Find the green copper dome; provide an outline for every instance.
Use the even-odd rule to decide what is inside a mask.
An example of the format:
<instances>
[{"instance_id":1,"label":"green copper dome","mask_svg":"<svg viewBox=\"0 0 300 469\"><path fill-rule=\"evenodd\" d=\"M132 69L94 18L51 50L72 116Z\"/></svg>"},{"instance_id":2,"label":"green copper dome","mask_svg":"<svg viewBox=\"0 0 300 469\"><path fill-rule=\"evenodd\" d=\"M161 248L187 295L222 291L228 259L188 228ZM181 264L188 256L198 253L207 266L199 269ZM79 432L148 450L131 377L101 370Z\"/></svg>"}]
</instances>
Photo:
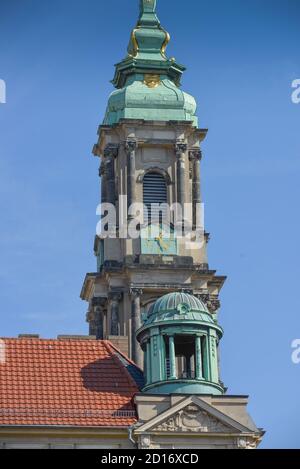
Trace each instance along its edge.
<instances>
[{"instance_id":1,"label":"green copper dome","mask_svg":"<svg viewBox=\"0 0 300 469\"><path fill-rule=\"evenodd\" d=\"M191 311L209 313L208 309L202 301L196 297L192 295L186 293L180 292L175 292L166 295L158 299L154 305L153 308L152 314L155 314L168 311L169 312L177 311L178 313L178 308L183 304L187 306L190 312Z\"/></svg>"},{"instance_id":2,"label":"green copper dome","mask_svg":"<svg viewBox=\"0 0 300 469\"><path fill-rule=\"evenodd\" d=\"M219 342L223 335L223 331L202 301L193 295L181 292L174 292L159 298L150 309L141 328L137 332L137 338L145 354L145 370L146 384L142 392L157 394L202 394L223 395L224 387L219 378L218 355L218 348Z\"/></svg>"},{"instance_id":3,"label":"green copper dome","mask_svg":"<svg viewBox=\"0 0 300 469\"><path fill-rule=\"evenodd\" d=\"M158 299L151 308L145 321L144 326L147 326L151 324L169 321L183 322L190 321L205 322L203 323L214 324L215 322L212 316L203 302L195 296L188 294L179 292L175 292L166 295Z\"/></svg>"},{"instance_id":4,"label":"green copper dome","mask_svg":"<svg viewBox=\"0 0 300 469\"><path fill-rule=\"evenodd\" d=\"M126 58L116 65L116 72L112 82L117 89L110 96L104 121L105 125L115 125L122 119L136 119L164 121L189 121L197 128L198 120L196 116L196 103L194 98L180 89L180 78L185 69L182 65L178 64L174 58L169 59L164 52L170 39L169 34L163 29L156 14L156 0L140 0L140 15L136 26L131 34Z\"/></svg>"},{"instance_id":5,"label":"green copper dome","mask_svg":"<svg viewBox=\"0 0 300 469\"><path fill-rule=\"evenodd\" d=\"M140 74L136 74L128 79L125 87L119 90L114 91L110 96L104 122L105 125L112 125L117 123L122 119L137 119L167 121L191 121L197 127L197 118L195 117L196 107L196 103L194 98L181 90L165 75L160 76L159 84L152 89L144 82L144 76Z\"/></svg>"}]
</instances>

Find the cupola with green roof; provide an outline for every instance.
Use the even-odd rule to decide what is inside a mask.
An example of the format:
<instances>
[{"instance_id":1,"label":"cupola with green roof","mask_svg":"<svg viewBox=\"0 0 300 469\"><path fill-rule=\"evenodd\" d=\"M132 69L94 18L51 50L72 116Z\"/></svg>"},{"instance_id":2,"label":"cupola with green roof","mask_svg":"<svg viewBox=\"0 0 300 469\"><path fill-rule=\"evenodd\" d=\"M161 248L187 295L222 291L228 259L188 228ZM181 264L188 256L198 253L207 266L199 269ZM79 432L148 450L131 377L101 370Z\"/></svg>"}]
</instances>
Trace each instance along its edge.
<instances>
[{"instance_id":1,"label":"cupola with green roof","mask_svg":"<svg viewBox=\"0 0 300 469\"><path fill-rule=\"evenodd\" d=\"M144 324L137 333L137 338L144 352L145 360L144 368L145 372L146 385L143 391L155 394L205 394L220 395L224 393L224 387L220 381L218 365L218 346L223 333L215 318L201 300L194 296L186 293L175 292L166 295L156 301L144 318Z\"/></svg>"},{"instance_id":2,"label":"cupola with green roof","mask_svg":"<svg viewBox=\"0 0 300 469\"><path fill-rule=\"evenodd\" d=\"M156 13L156 0L140 0L140 13L138 21L131 34L126 58L117 64L114 78L112 82L117 89L110 96L104 120L105 125L117 124L122 119L141 119L151 121L183 121L192 122L196 128L198 123L196 115L196 101L192 96L182 91L180 87L180 80L185 67L177 63L175 59L166 57L166 48L170 40L169 34L162 27Z\"/></svg>"}]
</instances>

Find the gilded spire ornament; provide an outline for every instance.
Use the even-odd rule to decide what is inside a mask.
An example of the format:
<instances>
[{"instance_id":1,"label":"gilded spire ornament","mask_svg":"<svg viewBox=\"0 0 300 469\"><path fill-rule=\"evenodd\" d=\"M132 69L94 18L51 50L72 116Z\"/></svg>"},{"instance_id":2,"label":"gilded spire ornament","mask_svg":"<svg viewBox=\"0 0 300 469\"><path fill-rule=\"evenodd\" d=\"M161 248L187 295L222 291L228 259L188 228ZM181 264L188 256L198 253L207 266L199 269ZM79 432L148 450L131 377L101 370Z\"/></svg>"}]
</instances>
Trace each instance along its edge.
<instances>
[{"instance_id":1,"label":"gilded spire ornament","mask_svg":"<svg viewBox=\"0 0 300 469\"><path fill-rule=\"evenodd\" d=\"M173 58L168 58L165 51L171 37L161 26L157 13L157 0L140 0L135 4L139 5L138 19L131 34L126 56L121 62L117 63L114 78L112 82L116 89L110 97L104 121L104 125L111 125L124 118L139 118L151 120L161 120L172 121L176 120L192 122L197 127L196 104L195 99L180 89L180 81L185 68Z\"/></svg>"},{"instance_id":2,"label":"gilded spire ornament","mask_svg":"<svg viewBox=\"0 0 300 469\"><path fill-rule=\"evenodd\" d=\"M144 60L167 60L165 53L166 47L170 40L169 33L163 29L157 16L156 11L156 7L157 3L156 0L140 0L140 5L139 18L136 27L132 30L128 51L129 57L136 58L140 58Z\"/></svg>"}]
</instances>

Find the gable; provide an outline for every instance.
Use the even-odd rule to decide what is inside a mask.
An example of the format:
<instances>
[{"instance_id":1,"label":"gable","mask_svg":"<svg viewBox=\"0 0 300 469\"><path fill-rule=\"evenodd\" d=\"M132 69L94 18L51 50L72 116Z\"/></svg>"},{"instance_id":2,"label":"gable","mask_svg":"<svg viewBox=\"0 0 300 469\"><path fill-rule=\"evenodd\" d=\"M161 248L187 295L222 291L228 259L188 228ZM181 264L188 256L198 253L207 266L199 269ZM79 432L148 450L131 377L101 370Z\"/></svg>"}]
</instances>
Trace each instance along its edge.
<instances>
[{"instance_id":1,"label":"gable","mask_svg":"<svg viewBox=\"0 0 300 469\"><path fill-rule=\"evenodd\" d=\"M232 433L248 433L253 431L234 420L206 402L196 396L191 396L182 401L143 425L136 430L137 433L149 432L153 433L157 432L188 433L203 433L207 434L212 433L221 433L225 434Z\"/></svg>"},{"instance_id":2,"label":"gable","mask_svg":"<svg viewBox=\"0 0 300 469\"><path fill-rule=\"evenodd\" d=\"M197 406L191 404L157 426L152 431L167 432L171 431L178 432L217 433L225 433L236 432L233 428L225 424Z\"/></svg>"}]
</instances>

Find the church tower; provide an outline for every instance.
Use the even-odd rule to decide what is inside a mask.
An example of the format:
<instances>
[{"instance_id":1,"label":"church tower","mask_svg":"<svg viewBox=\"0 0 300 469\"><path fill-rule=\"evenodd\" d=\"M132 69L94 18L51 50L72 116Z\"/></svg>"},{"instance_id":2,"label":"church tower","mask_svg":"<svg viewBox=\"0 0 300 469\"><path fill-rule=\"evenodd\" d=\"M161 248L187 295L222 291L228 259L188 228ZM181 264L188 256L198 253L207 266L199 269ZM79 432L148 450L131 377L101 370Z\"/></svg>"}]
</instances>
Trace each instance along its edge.
<instances>
[{"instance_id":1,"label":"church tower","mask_svg":"<svg viewBox=\"0 0 300 469\"><path fill-rule=\"evenodd\" d=\"M99 139L92 152L100 159L101 195L100 221L94 247L98 272L87 274L80 296L89 304L87 316L90 334L110 341L144 371L145 381L135 399L139 420L131 430L131 437L139 448L257 448L264 432L257 428L247 412L247 396L228 396L220 378L219 357L219 344L224 332L218 322L219 294L226 279L209 268L207 257L207 245L209 238L203 227L201 188L201 145L208 131L199 127L195 99L181 89L181 78L185 68L173 58L168 58L165 51L171 38L161 25L156 13L156 0L140 0L140 10L137 24L131 33L126 57L117 65L113 82L115 89L109 98L104 119L98 130Z\"/></svg>"},{"instance_id":2,"label":"church tower","mask_svg":"<svg viewBox=\"0 0 300 469\"><path fill-rule=\"evenodd\" d=\"M192 294L202 302L213 318L216 318L219 307L219 293L226 279L209 268L206 251L208 236L202 228L200 167L202 158L201 143L206 138L207 130L199 128L195 99L181 89L180 81L185 68L174 59L166 57L166 50L170 37L161 25L156 13L156 0L141 0L139 18L136 26L131 32L127 55L116 67L113 83L116 89L110 95L103 123L99 128L99 139L93 150L94 155L100 158L101 194L102 205L109 204L116 208L115 235L105 238L102 231L96 236L94 249L97 260L97 272L86 275L81 297L89 303L87 318L91 335L111 340L143 368L143 353L136 339L136 334L148 312L157 299L168 293L181 292ZM132 208L137 204L144 204L144 209L139 221L138 237L124 236L124 226L133 222L134 214ZM182 217L190 227L189 238L177 235L178 221L177 210L171 210L167 218L165 207L182 207Z\"/></svg>"}]
</instances>

